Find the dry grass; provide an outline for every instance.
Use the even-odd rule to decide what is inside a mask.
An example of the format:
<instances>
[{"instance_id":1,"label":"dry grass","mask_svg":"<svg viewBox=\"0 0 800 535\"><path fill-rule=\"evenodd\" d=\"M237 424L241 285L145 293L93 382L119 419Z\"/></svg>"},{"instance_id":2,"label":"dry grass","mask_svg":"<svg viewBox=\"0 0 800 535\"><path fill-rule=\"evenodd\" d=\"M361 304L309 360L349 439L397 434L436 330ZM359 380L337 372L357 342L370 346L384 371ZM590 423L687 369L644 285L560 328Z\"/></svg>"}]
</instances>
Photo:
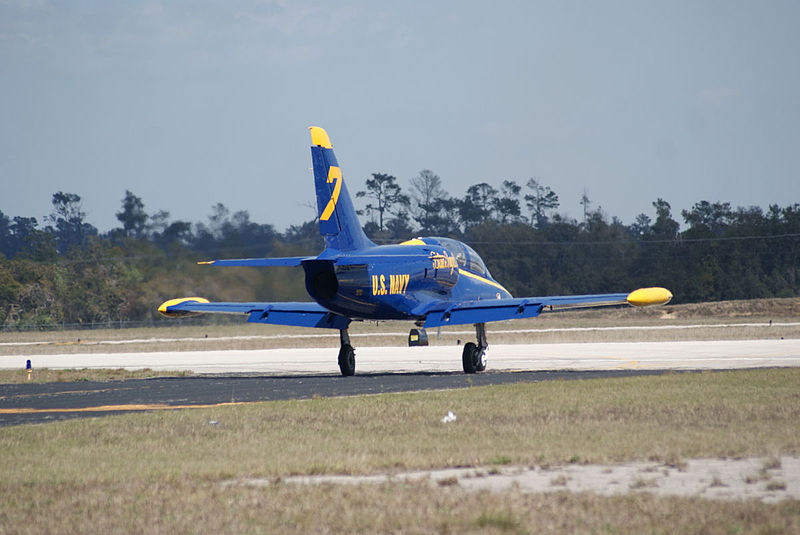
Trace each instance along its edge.
<instances>
[{"instance_id":1,"label":"dry grass","mask_svg":"<svg viewBox=\"0 0 800 535\"><path fill-rule=\"evenodd\" d=\"M278 402L173 412L144 413L0 429L0 493L4 497L0 518L0 532L464 532L645 532L662 531L715 533L746 532L800 533L800 505L796 502L773 505L640 496L609 498L585 495L472 494L455 485L434 486L406 483L379 486L331 487L298 487L278 483L262 488L224 487L219 483L233 478L266 477L277 479L294 474L368 473L414 469L498 464L559 464L569 462L610 462L647 459L671 462L681 458L800 455L800 369L685 374L592 381L561 381L436 392ZM443 425L440 418L450 409L459 416L457 422Z\"/></svg>"},{"instance_id":2,"label":"dry grass","mask_svg":"<svg viewBox=\"0 0 800 535\"><path fill-rule=\"evenodd\" d=\"M16 384L29 382L36 383L89 381L118 381L130 379L141 379L170 376L189 376L194 374L189 371L157 371L149 369L132 370L118 369L42 369L33 369L30 377L23 367L18 370L0 370L0 384Z\"/></svg>"},{"instance_id":3,"label":"dry grass","mask_svg":"<svg viewBox=\"0 0 800 535\"><path fill-rule=\"evenodd\" d=\"M607 498L592 495L546 494L535 495L515 493L487 494L472 493L454 486L433 488L424 484L301 487L279 484L264 488L223 488L213 482L180 478L163 482L138 481L111 486L71 485L15 487L3 499L15 523L11 524L8 516L0 520L4 533L245 533L578 533L695 533L727 535L733 533L788 534L800 532L798 503L766 505L755 502L727 502L655 497L644 495Z\"/></svg>"}]
</instances>

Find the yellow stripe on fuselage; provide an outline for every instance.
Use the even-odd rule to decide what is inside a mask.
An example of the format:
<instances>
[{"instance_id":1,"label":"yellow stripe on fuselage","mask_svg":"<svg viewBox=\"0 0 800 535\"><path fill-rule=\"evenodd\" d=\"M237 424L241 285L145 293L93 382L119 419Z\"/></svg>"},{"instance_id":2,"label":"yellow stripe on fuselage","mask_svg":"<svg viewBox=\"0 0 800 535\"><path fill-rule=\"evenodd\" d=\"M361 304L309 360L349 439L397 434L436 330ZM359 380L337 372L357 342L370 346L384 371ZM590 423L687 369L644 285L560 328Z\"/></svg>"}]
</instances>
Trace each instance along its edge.
<instances>
[{"instance_id":1,"label":"yellow stripe on fuselage","mask_svg":"<svg viewBox=\"0 0 800 535\"><path fill-rule=\"evenodd\" d=\"M503 286L496 282L485 278L470 272L464 269L459 268L459 274L464 275L484 283L491 285L508 293L508 292Z\"/></svg>"}]
</instances>

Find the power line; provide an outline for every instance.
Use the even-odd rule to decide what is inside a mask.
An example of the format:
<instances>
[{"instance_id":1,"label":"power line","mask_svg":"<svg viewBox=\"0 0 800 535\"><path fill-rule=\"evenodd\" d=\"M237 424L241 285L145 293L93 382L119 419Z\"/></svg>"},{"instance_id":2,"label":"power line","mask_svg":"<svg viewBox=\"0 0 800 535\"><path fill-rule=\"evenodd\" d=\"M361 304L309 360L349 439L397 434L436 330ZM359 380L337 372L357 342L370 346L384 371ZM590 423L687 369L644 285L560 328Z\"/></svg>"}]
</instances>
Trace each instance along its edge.
<instances>
[{"instance_id":1,"label":"power line","mask_svg":"<svg viewBox=\"0 0 800 535\"><path fill-rule=\"evenodd\" d=\"M727 236L700 238L684 238L649 240L645 239L620 240L580 241L572 241L568 240L556 241L526 240L513 241L505 240L499 241L467 240L463 242L472 245L549 246L606 246L610 245L636 247L647 245L661 245L665 244L676 245L700 243L765 240L792 239L800 238L800 233L786 233L771 235ZM183 260L190 261L190 255L204 255L209 256L214 253L224 253L228 251L234 254L246 251L270 249L269 244L253 244L241 247L212 247L200 249L183 248L178 254L167 251L152 254L117 256L102 256L82 258L66 258L60 257L51 261L26 259L15 257L7 260L13 260L17 259L36 264L63 265L74 265L87 263L112 261L127 262L156 259L179 261ZM398 240L373 240L382 243L394 243Z\"/></svg>"},{"instance_id":2,"label":"power line","mask_svg":"<svg viewBox=\"0 0 800 535\"><path fill-rule=\"evenodd\" d=\"M674 244L710 242L729 241L763 240L768 239L795 238L800 238L800 233L789 233L791 234L769 235L741 236L715 237L705 238L681 238L656 240L638 239L629 241L617 240L585 241L538 241L530 240L508 241L483 241L471 240L463 242L472 245L585 245L633 245L633 246L645 244Z\"/></svg>"}]
</instances>

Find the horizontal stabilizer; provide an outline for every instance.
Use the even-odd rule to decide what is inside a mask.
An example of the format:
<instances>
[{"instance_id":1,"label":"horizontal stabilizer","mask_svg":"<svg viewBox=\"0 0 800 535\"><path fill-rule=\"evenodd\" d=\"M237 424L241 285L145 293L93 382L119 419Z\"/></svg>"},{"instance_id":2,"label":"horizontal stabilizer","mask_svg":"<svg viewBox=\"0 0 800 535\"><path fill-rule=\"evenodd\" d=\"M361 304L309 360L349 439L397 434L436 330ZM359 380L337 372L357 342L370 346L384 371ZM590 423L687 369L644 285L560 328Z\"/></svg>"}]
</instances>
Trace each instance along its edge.
<instances>
[{"instance_id":1,"label":"horizontal stabilizer","mask_svg":"<svg viewBox=\"0 0 800 535\"><path fill-rule=\"evenodd\" d=\"M300 266L302 261L316 258L312 256L310 257L287 257L265 258L237 259L229 259L205 261L198 262L199 265L228 266L242 266L259 267L270 266L275 267L282 266L293 267Z\"/></svg>"}]
</instances>

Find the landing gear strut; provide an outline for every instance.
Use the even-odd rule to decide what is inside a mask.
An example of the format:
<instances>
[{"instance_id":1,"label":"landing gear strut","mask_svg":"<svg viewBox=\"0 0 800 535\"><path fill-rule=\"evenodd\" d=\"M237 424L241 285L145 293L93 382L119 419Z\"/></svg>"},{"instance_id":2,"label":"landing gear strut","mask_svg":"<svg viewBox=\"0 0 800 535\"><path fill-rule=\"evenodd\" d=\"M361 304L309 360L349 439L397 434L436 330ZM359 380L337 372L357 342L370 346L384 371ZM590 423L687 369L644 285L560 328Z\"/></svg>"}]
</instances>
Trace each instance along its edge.
<instances>
[{"instance_id":1,"label":"landing gear strut","mask_svg":"<svg viewBox=\"0 0 800 535\"><path fill-rule=\"evenodd\" d=\"M342 376L353 376L355 372L355 353L354 349L350 344L349 334L347 328L343 329L340 329L340 349L338 357L338 362Z\"/></svg>"},{"instance_id":2,"label":"landing gear strut","mask_svg":"<svg viewBox=\"0 0 800 535\"><path fill-rule=\"evenodd\" d=\"M477 343L469 342L464 345L462 356L463 369L465 373L470 374L485 371L487 362L486 353L488 346L486 335L485 323L475 323L477 339Z\"/></svg>"}]
</instances>

